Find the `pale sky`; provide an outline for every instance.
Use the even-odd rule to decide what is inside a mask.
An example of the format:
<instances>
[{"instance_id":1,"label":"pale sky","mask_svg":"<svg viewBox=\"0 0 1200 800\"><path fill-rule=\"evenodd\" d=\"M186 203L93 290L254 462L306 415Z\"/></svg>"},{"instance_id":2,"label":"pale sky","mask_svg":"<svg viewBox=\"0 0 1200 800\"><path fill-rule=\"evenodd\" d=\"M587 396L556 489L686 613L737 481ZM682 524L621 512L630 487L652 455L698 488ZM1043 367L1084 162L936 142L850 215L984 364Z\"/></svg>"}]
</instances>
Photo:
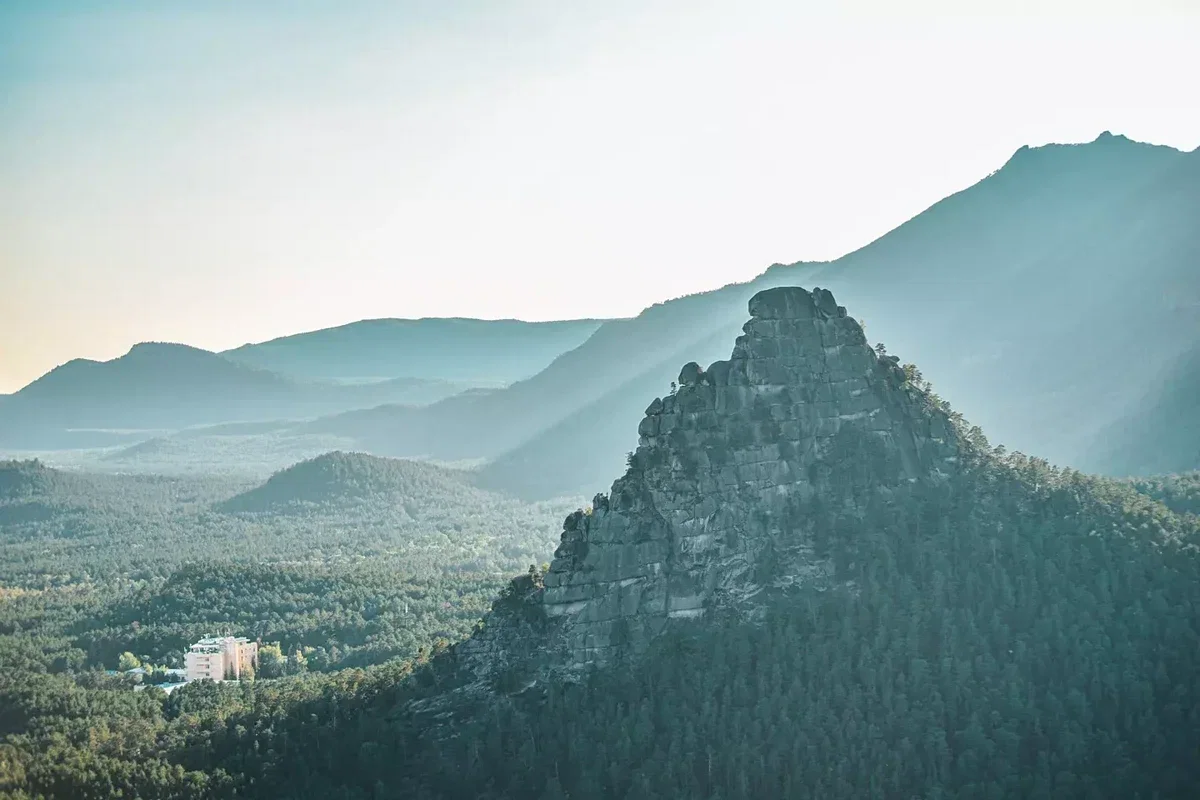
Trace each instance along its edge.
<instances>
[{"instance_id":1,"label":"pale sky","mask_svg":"<svg viewBox=\"0 0 1200 800\"><path fill-rule=\"evenodd\" d=\"M176 341L216 349L371 317L465 316L536 319L630 315L657 301L753 277L774 262L836 258L998 168L1022 144L1092 140L1103 130L1190 150L1199 146L1200 0L990 2L609 0L602 2L240 2L4 0L0 5L0 392L11 391L72 357L113 358L144 340Z\"/></svg>"}]
</instances>

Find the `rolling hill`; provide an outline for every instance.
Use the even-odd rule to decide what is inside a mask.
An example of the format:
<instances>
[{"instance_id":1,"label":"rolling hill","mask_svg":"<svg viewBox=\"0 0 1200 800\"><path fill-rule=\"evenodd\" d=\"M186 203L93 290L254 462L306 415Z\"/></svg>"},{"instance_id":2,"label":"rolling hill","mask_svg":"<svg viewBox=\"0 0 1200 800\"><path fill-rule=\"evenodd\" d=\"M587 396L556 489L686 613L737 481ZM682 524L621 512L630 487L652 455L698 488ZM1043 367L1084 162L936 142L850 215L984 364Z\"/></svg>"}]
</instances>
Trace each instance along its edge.
<instances>
[{"instance_id":1,"label":"rolling hill","mask_svg":"<svg viewBox=\"0 0 1200 800\"><path fill-rule=\"evenodd\" d=\"M1193 209L1200 208L1200 153L1144 144L1106 133L1088 144L1020 148L1000 169L861 249L832 262L774 265L756 280L655 305L633 319L607 322L589 340L532 378L495 392L454 397L422 409L383 408L317 420L312 429L352 438L360 449L385 454L494 459L488 485L538 493L550 490L595 491L599 466L616 464L631 447L639 402L631 387L673 381L680 353L705 364L714 351L706 345L737 334L748 297L766 287L791 284L829 287L863 319L869 338L887 341L904 360L918 362L941 394L1010 449L1041 453L1055 462L1118 473L1128 468L1116 460L1087 461L1094 439L1133 409L1149 418L1172 407L1138 403L1148 387L1200 339L1200 234ZM529 471L555 474L551 486L530 486ZM615 431L609 438L589 435L599 428Z\"/></svg>"},{"instance_id":2,"label":"rolling hill","mask_svg":"<svg viewBox=\"0 0 1200 800\"><path fill-rule=\"evenodd\" d=\"M486 505L491 499L487 493L474 487L466 473L414 461L383 458L366 454L334 451L300 462L274 474L264 484L232 498L221 505L222 510L232 512L277 512L289 509L351 504L372 501L392 503L415 515L419 507L441 504L453 497L454 504L471 503Z\"/></svg>"},{"instance_id":3,"label":"rolling hill","mask_svg":"<svg viewBox=\"0 0 1200 800\"><path fill-rule=\"evenodd\" d=\"M232 361L297 377L346 380L411 377L484 386L504 385L536 374L557 357L583 343L604 322L600 320L576 320L545 322L448 318L365 320L342 326L283 337L258 344L250 344L222 353Z\"/></svg>"}]
</instances>

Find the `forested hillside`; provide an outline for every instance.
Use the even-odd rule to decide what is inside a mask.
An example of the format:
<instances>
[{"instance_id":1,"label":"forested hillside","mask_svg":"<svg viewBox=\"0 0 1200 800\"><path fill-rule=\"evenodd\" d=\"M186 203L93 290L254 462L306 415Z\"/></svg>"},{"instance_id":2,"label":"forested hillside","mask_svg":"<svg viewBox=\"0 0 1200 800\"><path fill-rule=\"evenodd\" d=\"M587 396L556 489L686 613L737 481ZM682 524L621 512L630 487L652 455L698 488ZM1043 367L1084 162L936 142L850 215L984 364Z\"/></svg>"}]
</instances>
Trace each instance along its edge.
<instances>
[{"instance_id":1,"label":"forested hillside","mask_svg":"<svg viewBox=\"0 0 1200 800\"><path fill-rule=\"evenodd\" d=\"M413 461L382 458L365 454L335 451L301 462L275 474L261 486L230 499L220 506L227 511L261 512L353 505L368 501L394 507L413 517L419 517L442 508L451 507L458 511L473 507L479 509L498 501L499 497L475 488L468 473Z\"/></svg>"}]
</instances>

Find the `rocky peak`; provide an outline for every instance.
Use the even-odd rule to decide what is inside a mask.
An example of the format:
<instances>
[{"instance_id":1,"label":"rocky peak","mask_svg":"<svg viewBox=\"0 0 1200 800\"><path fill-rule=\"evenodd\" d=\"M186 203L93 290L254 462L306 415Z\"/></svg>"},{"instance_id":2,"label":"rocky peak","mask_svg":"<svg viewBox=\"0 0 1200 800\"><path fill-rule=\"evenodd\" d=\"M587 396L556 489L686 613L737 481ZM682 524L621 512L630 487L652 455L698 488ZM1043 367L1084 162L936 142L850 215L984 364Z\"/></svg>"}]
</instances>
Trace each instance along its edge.
<instances>
[{"instance_id":1,"label":"rocky peak","mask_svg":"<svg viewBox=\"0 0 1200 800\"><path fill-rule=\"evenodd\" d=\"M587 510L569 516L548 574L530 577L526 600L546 626L535 657L558 668L608 661L620 653L638 651L674 619L699 617L721 607L752 616L769 593L802 583L829 583L831 566L814 550L807 512L817 503L845 505L847 514L865 493L924 478L937 478L957 468L959 445L952 422L907 377L895 358L875 353L859 325L827 290L780 287L759 292L749 302L750 317L729 358L703 368L691 362L681 370L676 391L651 403L640 425L638 449L629 456L629 470ZM467 647L512 655L511 648L497 647L505 622L488 620L488 634Z\"/></svg>"}]
</instances>

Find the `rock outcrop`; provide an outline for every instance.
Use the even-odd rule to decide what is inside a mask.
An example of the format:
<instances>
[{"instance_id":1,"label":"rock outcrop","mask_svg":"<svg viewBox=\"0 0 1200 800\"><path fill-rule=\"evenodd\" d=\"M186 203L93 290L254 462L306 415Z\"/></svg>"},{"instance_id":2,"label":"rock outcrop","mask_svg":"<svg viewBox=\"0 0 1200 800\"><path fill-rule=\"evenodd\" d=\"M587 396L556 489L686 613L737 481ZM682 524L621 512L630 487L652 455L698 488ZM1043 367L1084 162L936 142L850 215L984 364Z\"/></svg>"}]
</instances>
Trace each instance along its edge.
<instances>
[{"instance_id":1,"label":"rock outcrop","mask_svg":"<svg viewBox=\"0 0 1200 800\"><path fill-rule=\"evenodd\" d=\"M805 512L815 503L854 503L866 493L920 479L936 479L956 470L961 444L948 416L909 380L895 358L878 354L869 346L858 323L825 290L784 287L761 291L749 301L750 316L728 359L703 368L691 362L680 371L677 391L650 404L639 427L639 446L629 457L629 468L606 495L597 495L591 508L567 517L560 545L546 575L528 577L520 637L498 609L463 651L491 671L531 659L558 670L607 661L624 652L637 652L674 619L699 617L721 607L751 616L770 592L798 583L829 582L830 566L814 550ZM540 635L529 621L540 620Z\"/></svg>"}]
</instances>

